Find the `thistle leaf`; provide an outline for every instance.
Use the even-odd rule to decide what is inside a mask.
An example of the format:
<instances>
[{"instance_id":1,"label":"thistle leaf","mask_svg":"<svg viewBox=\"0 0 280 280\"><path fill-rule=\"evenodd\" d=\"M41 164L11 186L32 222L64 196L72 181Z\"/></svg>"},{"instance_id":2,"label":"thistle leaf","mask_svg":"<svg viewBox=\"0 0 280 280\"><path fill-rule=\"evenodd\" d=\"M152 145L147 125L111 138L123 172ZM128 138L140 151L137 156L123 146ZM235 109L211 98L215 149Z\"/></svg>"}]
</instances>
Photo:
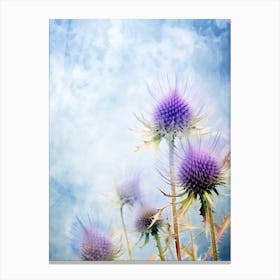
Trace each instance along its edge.
<instances>
[{"instance_id":1,"label":"thistle leaf","mask_svg":"<svg viewBox=\"0 0 280 280\"><path fill-rule=\"evenodd\" d=\"M187 248L187 246L183 246L182 249L182 250L185 254L186 256L192 259L194 258L193 254L191 250L192 249Z\"/></svg>"},{"instance_id":2,"label":"thistle leaf","mask_svg":"<svg viewBox=\"0 0 280 280\"><path fill-rule=\"evenodd\" d=\"M182 206L180 207L178 211L179 215L184 215L194 201L195 200L194 195L193 193L189 193L188 197L182 202Z\"/></svg>"},{"instance_id":3,"label":"thistle leaf","mask_svg":"<svg viewBox=\"0 0 280 280\"><path fill-rule=\"evenodd\" d=\"M139 247L142 248L149 242L149 233L145 233L145 240L142 246Z\"/></svg>"},{"instance_id":4,"label":"thistle leaf","mask_svg":"<svg viewBox=\"0 0 280 280\"><path fill-rule=\"evenodd\" d=\"M224 158L223 162L222 163L222 169L227 170L230 168L230 152L228 152Z\"/></svg>"},{"instance_id":5,"label":"thistle leaf","mask_svg":"<svg viewBox=\"0 0 280 280\"><path fill-rule=\"evenodd\" d=\"M230 214L228 214L221 220L223 221L219 224L216 224L216 230L217 242L218 242L222 239L223 235L230 225ZM211 248L210 248L207 253L204 259L205 261L209 260L209 258L213 255L212 250Z\"/></svg>"},{"instance_id":6,"label":"thistle leaf","mask_svg":"<svg viewBox=\"0 0 280 280\"><path fill-rule=\"evenodd\" d=\"M144 141L144 144L140 146L138 146L135 148L135 152L137 152L145 149L149 147L151 147L155 149L156 153L158 153L159 149L159 145L161 141L161 137L157 135L152 138L152 140L148 140Z\"/></svg>"},{"instance_id":7,"label":"thistle leaf","mask_svg":"<svg viewBox=\"0 0 280 280\"><path fill-rule=\"evenodd\" d=\"M151 229L154 224L159 220L160 220L161 214L161 213L163 209L159 209L158 212L155 213L151 218L152 218L152 222L151 223L147 229Z\"/></svg>"},{"instance_id":8,"label":"thistle leaf","mask_svg":"<svg viewBox=\"0 0 280 280\"><path fill-rule=\"evenodd\" d=\"M205 198L205 199L209 204L211 209L212 208L213 210L214 206L214 203L212 199L211 194L210 196L207 192L203 192L205 193L203 194Z\"/></svg>"},{"instance_id":9,"label":"thistle leaf","mask_svg":"<svg viewBox=\"0 0 280 280\"><path fill-rule=\"evenodd\" d=\"M217 236L218 242L221 239L224 233L230 225L230 214L229 214L225 216L220 224L216 224Z\"/></svg>"},{"instance_id":10,"label":"thistle leaf","mask_svg":"<svg viewBox=\"0 0 280 280\"><path fill-rule=\"evenodd\" d=\"M185 192L184 192L180 194L174 195L168 194L163 191L160 189L158 190L165 196L170 198L177 197L181 197L185 195L187 193Z\"/></svg>"}]
</instances>

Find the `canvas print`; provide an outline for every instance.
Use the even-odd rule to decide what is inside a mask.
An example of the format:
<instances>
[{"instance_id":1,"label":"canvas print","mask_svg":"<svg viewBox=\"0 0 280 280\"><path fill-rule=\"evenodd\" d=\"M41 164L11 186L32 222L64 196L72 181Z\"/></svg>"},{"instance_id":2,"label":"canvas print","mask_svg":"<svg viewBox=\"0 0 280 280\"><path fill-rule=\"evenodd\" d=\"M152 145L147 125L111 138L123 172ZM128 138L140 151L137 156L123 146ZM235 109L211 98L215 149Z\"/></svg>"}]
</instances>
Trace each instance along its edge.
<instances>
[{"instance_id":1,"label":"canvas print","mask_svg":"<svg viewBox=\"0 0 280 280\"><path fill-rule=\"evenodd\" d=\"M50 19L49 24L49 133L49 261L54 262L61 261L123 263L145 262L154 263L225 262L230 260L230 48L230 19Z\"/></svg>"}]
</instances>

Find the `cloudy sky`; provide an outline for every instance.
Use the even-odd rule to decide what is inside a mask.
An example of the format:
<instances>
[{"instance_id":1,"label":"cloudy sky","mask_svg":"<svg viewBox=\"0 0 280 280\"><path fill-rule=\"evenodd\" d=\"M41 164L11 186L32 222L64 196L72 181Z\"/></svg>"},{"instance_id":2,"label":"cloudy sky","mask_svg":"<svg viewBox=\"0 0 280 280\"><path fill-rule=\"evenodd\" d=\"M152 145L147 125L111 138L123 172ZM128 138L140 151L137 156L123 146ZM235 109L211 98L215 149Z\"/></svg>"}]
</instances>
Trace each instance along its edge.
<instances>
[{"instance_id":1,"label":"cloudy sky","mask_svg":"<svg viewBox=\"0 0 280 280\"><path fill-rule=\"evenodd\" d=\"M158 188L167 189L157 172L155 167L167 165L165 154L167 145L162 141L159 156L151 148L135 153L135 147L141 143L140 138L131 129L143 129L134 114L150 117L155 101L147 89L148 84L155 96L159 95L159 83L165 88L168 80L172 85L176 76L181 85L188 76L195 90L193 96L197 103L202 102L208 116L205 121L206 125L220 131L225 139L229 140L230 68L230 20L50 20L50 200L50 260L68 260L75 259L69 243L71 228L76 216L90 215L94 219L101 221L104 231L116 232L120 225L114 190L116 183L130 173L141 173L141 183L144 199L156 208L167 202L158 192ZM218 207L215 216L218 220L229 211L229 197L225 195L217 199ZM141 250L135 249L135 258L141 259L149 257L154 248L152 243L151 246ZM223 259L229 259L228 234L221 245ZM129 230L133 236L133 212L125 211ZM207 242L202 239L201 244L208 247ZM194 217L194 223L200 220Z\"/></svg>"}]
</instances>

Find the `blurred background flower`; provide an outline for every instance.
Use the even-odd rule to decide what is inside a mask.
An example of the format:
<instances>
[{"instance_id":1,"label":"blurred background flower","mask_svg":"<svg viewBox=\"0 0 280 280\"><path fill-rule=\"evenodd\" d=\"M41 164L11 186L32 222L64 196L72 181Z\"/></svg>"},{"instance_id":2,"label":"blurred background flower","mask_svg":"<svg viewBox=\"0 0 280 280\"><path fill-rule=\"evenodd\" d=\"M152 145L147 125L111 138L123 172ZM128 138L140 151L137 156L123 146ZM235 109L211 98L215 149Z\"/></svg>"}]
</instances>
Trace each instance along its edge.
<instances>
[{"instance_id":1,"label":"blurred background flower","mask_svg":"<svg viewBox=\"0 0 280 280\"><path fill-rule=\"evenodd\" d=\"M121 204L127 204L131 206L132 206L136 203L138 203L142 204L143 197L142 196L140 188L140 175L136 174L138 175L133 175L127 176L120 180L116 185L116 190Z\"/></svg>"},{"instance_id":2,"label":"blurred background flower","mask_svg":"<svg viewBox=\"0 0 280 280\"><path fill-rule=\"evenodd\" d=\"M94 223L89 219L88 219L87 223L82 222L78 216L75 222L74 221L71 239L71 245L73 250L77 256L81 258L81 260L90 261L111 261L116 259L119 252L114 245L110 237L104 233L100 231Z\"/></svg>"}]
</instances>

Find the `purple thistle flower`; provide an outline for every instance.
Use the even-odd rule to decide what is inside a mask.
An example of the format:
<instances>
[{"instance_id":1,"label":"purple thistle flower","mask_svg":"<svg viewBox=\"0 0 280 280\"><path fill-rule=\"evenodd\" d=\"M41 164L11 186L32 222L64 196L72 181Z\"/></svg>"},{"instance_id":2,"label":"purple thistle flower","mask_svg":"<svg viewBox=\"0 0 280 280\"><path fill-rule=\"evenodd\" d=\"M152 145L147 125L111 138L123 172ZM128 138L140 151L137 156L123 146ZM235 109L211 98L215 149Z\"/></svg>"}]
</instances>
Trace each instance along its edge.
<instances>
[{"instance_id":1,"label":"purple thistle flower","mask_svg":"<svg viewBox=\"0 0 280 280\"><path fill-rule=\"evenodd\" d=\"M154 112L153 121L155 126L155 130L163 137L169 133L175 133L183 131L187 127L188 127L192 118L192 112L189 103L181 97L177 89L175 89L170 91L169 95L159 102Z\"/></svg>"},{"instance_id":2,"label":"purple thistle flower","mask_svg":"<svg viewBox=\"0 0 280 280\"><path fill-rule=\"evenodd\" d=\"M136 176L130 176L124 179L118 183L116 189L117 189L117 193L119 197L122 204L128 204L132 206L137 202L142 203L141 197L140 186L140 178L137 174Z\"/></svg>"},{"instance_id":3,"label":"purple thistle flower","mask_svg":"<svg viewBox=\"0 0 280 280\"><path fill-rule=\"evenodd\" d=\"M201 203L200 212L201 215L205 224L206 235L210 229L213 258L216 262L218 259L217 242L216 237L215 226L213 216L214 203L212 199L212 193L215 192L218 196L217 186L227 186L227 172L229 168L229 152L224 157L222 154L222 150L219 141L219 137L218 134L211 142L208 138L208 145L202 145L202 139L198 142L198 146L191 146L189 143L189 149L185 152L178 170L178 177L179 185L185 189L185 193L188 194L186 199L183 200L181 210L183 214L198 196Z\"/></svg>"},{"instance_id":4,"label":"purple thistle flower","mask_svg":"<svg viewBox=\"0 0 280 280\"><path fill-rule=\"evenodd\" d=\"M85 225L78 217L77 221L74 225L75 229L72 239L72 247L76 253L80 256L82 260L89 261L108 261L112 260L116 257L117 251L116 251L110 238L106 235L102 233L97 228L93 226L91 222Z\"/></svg>"},{"instance_id":5,"label":"purple thistle flower","mask_svg":"<svg viewBox=\"0 0 280 280\"><path fill-rule=\"evenodd\" d=\"M212 190L218 182L219 175L220 173L220 169L218 161L212 156L208 152L194 151L193 150L188 152L185 156L184 160L182 162L179 172L179 179L182 183L182 186L186 189L194 192L195 193L199 194L204 191Z\"/></svg>"},{"instance_id":6,"label":"purple thistle flower","mask_svg":"<svg viewBox=\"0 0 280 280\"><path fill-rule=\"evenodd\" d=\"M205 192L210 193L213 191L218 194L216 188L218 185L227 186L226 181L227 177L226 173L228 166L226 159L229 158L223 157L221 149L217 148L219 138L217 136L212 143L208 142L208 146L202 148L201 139L197 147L189 145L189 148L185 151L182 159L178 169L178 181L179 185L185 189L187 193L192 193L196 196L200 195Z\"/></svg>"},{"instance_id":7,"label":"purple thistle flower","mask_svg":"<svg viewBox=\"0 0 280 280\"><path fill-rule=\"evenodd\" d=\"M197 125L203 118L201 114L202 104L194 104L193 97L189 96L193 93L193 88L189 86L187 81L183 87L177 85L177 78L174 86L163 90L160 85L160 90L165 94L161 99L157 100L152 112L152 116L150 120L147 119L142 116L141 118L137 117L138 120L144 125L147 130L143 131L142 133L145 138L143 146L137 147L138 150L146 146L154 145L156 149L163 138L173 141L177 136L180 138L187 135L192 134L197 130L203 130L197 127ZM188 90L188 99L186 96L185 91ZM149 88L150 92L153 96L154 92Z\"/></svg>"}]
</instances>

